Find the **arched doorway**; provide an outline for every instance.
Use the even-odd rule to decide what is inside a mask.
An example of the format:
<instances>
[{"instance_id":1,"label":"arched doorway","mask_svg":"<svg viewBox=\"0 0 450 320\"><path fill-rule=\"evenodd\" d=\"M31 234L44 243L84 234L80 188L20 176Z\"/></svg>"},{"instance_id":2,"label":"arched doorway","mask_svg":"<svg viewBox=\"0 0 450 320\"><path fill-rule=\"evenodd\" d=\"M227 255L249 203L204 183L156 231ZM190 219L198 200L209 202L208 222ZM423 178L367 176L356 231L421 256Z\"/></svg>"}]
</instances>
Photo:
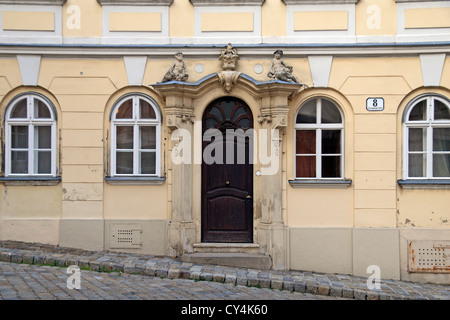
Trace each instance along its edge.
<instances>
[{"instance_id":1,"label":"arched doorway","mask_svg":"<svg viewBox=\"0 0 450 320\"><path fill-rule=\"evenodd\" d=\"M203 143L202 148L203 154L202 171L202 198L201 205L202 231L201 238L203 242L248 243L253 241L253 117L249 106L241 100L233 97L223 97L212 102L204 111L202 122Z\"/></svg>"}]
</instances>

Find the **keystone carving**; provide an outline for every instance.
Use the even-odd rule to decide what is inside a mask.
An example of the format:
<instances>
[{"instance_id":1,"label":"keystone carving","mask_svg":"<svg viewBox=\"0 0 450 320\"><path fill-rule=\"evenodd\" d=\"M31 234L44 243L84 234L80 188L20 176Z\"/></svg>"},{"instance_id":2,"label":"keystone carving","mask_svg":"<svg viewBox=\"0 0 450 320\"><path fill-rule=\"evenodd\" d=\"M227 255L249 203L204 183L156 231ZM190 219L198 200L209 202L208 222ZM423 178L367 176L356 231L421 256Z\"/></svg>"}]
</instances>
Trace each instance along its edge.
<instances>
[{"instance_id":1,"label":"keystone carving","mask_svg":"<svg viewBox=\"0 0 450 320\"><path fill-rule=\"evenodd\" d=\"M218 75L220 83L222 84L226 93L230 92L237 81L241 73L234 70L236 67L237 60L239 60L239 56L236 49L229 43L226 48L227 49L222 50L219 59L222 63L222 67L224 70L219 72Z\"/></svg>"}]
</instances>

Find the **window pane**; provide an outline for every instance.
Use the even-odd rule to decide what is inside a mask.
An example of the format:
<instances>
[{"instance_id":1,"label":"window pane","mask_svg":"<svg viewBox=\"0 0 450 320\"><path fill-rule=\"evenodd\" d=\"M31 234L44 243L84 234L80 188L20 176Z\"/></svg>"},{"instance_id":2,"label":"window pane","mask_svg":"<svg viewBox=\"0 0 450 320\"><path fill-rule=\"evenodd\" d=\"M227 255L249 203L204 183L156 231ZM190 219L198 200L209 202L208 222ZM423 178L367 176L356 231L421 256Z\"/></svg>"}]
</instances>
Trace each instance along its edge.
<instances>
[{"instance_id":1,"label":"window pane","mask_svg":"<svg viewBox=\"0 0 450 320\"><path fill-rule=\"evenodd\" d=\"M11 154L11 173L18 174L27 174L28 172L28 152L24 151L12 151Z\"/></svg>"},{"instance_id":2,"label":"window pane","mask_svg":"<svg viewBox=\"0 0 450 320\"><path fill-rule=\"evenodd\" d=\"M140 161L141 161L140 166L140 173L143 174L155 174L156 172L156 153L154 152L141 152Z\"/></svg>"},{"instance_id":3,"label":"window pane","mask_svg":"<svg viewBox=\"0 0 450 320\"><path fill-rule=\"evenodd\" d=\"M322 99L321 122L324 123L342 123L342 119L340 113L338 109L331 101L324 99Z\"/></svg>"},{"instance_id":4,"label":"window pane","mask_svg":"<svg viewBox=\"0 0 450 320\"><path fill-rule=\"evenodd\" d=\"M156 149L156 127L152 126L143 126L141 127L140 128L140 136L141 142L140 140L141 149Z\"/></svg>"},{"instance_id":5,"label":"window pane","mask_svg":"<svg viewBox=\"0 0 450 320\"><path fill-rule=\"evenodd\" d=\"M154 110L152 106L147 102L144 100L140 99L140 118L143 119L156 119L156 115Z\"/></svg>"},{"instance_id":6,"label":"window pane","mask_svg":"<svg viewBox=\"0 0 450 320\"><path fill-rule=\"evenodd\" d=\"M119 174L133 174L133 153L131 152L117 152L116 157L116 173Z\"/></svg>"},{"instance_id":7,"label":"window pane","mask_svg":"<svg viewBox=\"0 0 450 320\"><path fill-rule=\"evenodd\" d=\"M51 127L49 126L36 126L34 129L35 134L34 139L35 139L35 143L34 147L38 149L50 149L51 147Z\"/></svg>"},{"instance_id":8,"label":"window pane","mask_svg":"<svg viewBox=\"0 0 450 320\"><path fill-rule=\"evenodd\" d=\"M322 178L337 178L341 177L341 157L339 156L323 156L322 159Z\"/></svg>"},{"instance_id":9,"label":"window pane","mask_svg":"<svg viewBox=\"0 0 450 320\"><path fill-rule=\"evenodd\" d=\"M129 99L122 103L120 107L117 109L116 114L116 119L132 119L133 115L133 99Z\"/></svg>"},{"instance_id":10,"label":"window pane","mask_svg":"<svg viewBox=\"0 0 450 320\"><path fill-rule=\"evenodd\" d=\"M296 154L315 154L316 152L316 131L314 130L296 130Z\"/></svg>"},{"instance_id":11,"label":"window pane","mask_svg":"<svg viewBox=\"0 0 450 320\"><path fill-rule=\"evenodd\" d=\"M133 149L133 129L135 129L131 126L117 126L116 128L117 132L116 137L116 145L117 149Z\"/></svg>"},{"instance_id":12,"label":"window pane","mask_svg":"<svg viewBox=\"0 0 450 320\"><path fill-rule=\"evenodd\" d=\"M341 152L341 130L322 130L322 154L340 154Z\"/></svg>"},{"instance_id":13,"label":"window pane","mask_svg":"<svg viewBox=\"0 0 450 320\"><path fill-rule=\"evenodd\" d=\"M27 118L27 99L25 98L16 103L16 104L14 108L11 113L10 117L13 118Z\"/></svg>"},{"instance_id":14,"label":"window pane","mask_svg":"<svg viewBox=\"0 0 450 320\"><path fill-rule=\"evenodd\" d=\"M450 177L450 154L434 154L433 157L433 176L436 177Z\"/></svg>"},{"instance_id":15,"label":"window pane","mask_svg":"<svg viewBox=\"0 0 450 320\"><path fill-rule=\"evenodd\" d=\"M426 99L417 103L413 108L410 113L409 117L409 121L416 121L425 120L427 119L426 114L427 116L427 101Z\"/></svg>"},{"instance_id":16,"label":"window pane","mask_svg":"<svg viewBox=\"0 0 450 320\"><path fill-rule=\"evenodd\" d=\"M311 100L301 107L298 113L296 121L298 123L315 123L317 122L316 115L316 101L318 100Z\"/></svg>"},{"instance_id":17,"label":"window pane","mask_svg":"<svg viewBox=\"0 0 450 320\"><path fill-rule=\"evenodd\" d=\"M425 177L426 175L426 154L409 154L409 166L408 170L409 174L409 177Z\"/></svg>"},{"instance_id":18,"label":"window pane","mask_svg":"<svg viewBox=\"0 0 450 320\"><path fill-rule=\"evenodd\" d=\"M297 156L296 159L296 177L301 178L315 178L316 176L316 157L314 156Z\"/></svg>"},{"instance_id":19,"label":"window pane","mask_svg":"<svg viewBox=\"0 0 450 320\"><path fill-rule=\"evenodd\" d=\"M39 174L50 174L51 172L51 152L49 151L35 151L35 169L33 170Z\"/></svg>"},{"instance_id":20,"label":"window pane","mask_svg":"<svg viewBox=\"0 0 450 320\"><path fill-rule=\"evenodd\" d=\"M28 148L28 127L26 126L12 126L11 129L11 147L14 148Z\"/></svg>"},{"instance_id":21,"label":"window pane","mask_svg":"<svg viewBox=\"0 0 450 320\"><path fill-rule=\"evenodd\" d=\"M433 128L433 150L436 151L450 151L450 128Z\"/></svg>"},{"instance_id":22,"label":"window pane","mask_svg":"<svg viewBox=\"0 0 450 320\"><path fill-rule=\"evenodd\" d=\"M37 118L43 118L47 119L51 118L51 114L49 108L45 103L38 99L34 99L34 117Z\"/></svg>"},{"instance_id":23,"label":"window pane","mask_svg":"<svg viewBox=\"0 0 450 320\"><path fill-rule=\"evenodd\" d=\"M426 149L426 134L427 132L426 128L409 128L409 140L408 145L409 151L425 151Z\"/></svg>"},{"instance_id":24,"label":"window pane","mask_svg":"<svg viewBox=\"0 0 450 320\"><path fill-rule=\"evenodd\" d=\"M450 111L449 107L440 101L435 99L434 102L434 119L437 120L450 120Z\"/></svg>"}]
</instances>

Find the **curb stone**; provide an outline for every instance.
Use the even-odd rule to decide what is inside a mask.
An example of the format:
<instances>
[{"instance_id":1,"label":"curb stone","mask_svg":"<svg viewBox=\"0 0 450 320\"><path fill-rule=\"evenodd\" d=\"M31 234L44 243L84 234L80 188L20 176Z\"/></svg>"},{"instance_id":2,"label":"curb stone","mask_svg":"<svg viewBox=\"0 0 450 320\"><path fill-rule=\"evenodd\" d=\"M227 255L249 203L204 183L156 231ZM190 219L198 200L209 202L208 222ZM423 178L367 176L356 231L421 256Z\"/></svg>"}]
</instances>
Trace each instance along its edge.
<instances>
[{"instance_id":1,"label":"curb stone","mask_svg":"<svg viewBox=\"0 0 450 320\"><path fill-rule=\"evenodd\" d=\"M166 257L158 257L146 255L135 255L127 253L92 251L57 247L53 246L9 241L0 241L0 262L18 263L64 267L75 265L86 270L145 275L174 279L181 278L185 279L210 281L214 282L291 291L360 300L450 300L450 285L442 285L426 283L418 283L390 280L381 280L381 288L377 290L370 290L366 287L365 278L346 275L331 275L297 271L283 272L271 270L265 271L250 269L230 268L208 265L201 265L183 262Z\"/></svg>"}]
</instances>

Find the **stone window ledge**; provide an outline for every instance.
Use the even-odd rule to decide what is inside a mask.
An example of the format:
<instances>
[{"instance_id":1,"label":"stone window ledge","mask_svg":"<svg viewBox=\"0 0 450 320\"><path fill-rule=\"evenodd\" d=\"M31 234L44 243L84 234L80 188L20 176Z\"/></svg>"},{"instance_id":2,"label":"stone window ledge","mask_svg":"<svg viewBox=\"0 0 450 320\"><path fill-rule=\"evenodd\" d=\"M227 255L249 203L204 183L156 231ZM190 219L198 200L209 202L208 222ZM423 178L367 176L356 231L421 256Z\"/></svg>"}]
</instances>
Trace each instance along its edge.
<instances>
[{"instance_id":1,"label":"stone window ledge","mask_svg":"<svg viewBox=\"0 0 450 320\"><path fill-rule=\"evenodd\" d=\"M441 179L443 180L437 179L410 179L406 180L398 180L397 182L402 188L407 189L450 189L450 179Z\"/></svg>"},{"instance_id":2,"label":"stone window ledge","mask_svg":"<svg viewBox=\"0 0 450 320\"><path fill-rule=\"evenodd\" d=\"M106 177L105 180L108 183L112 185L161 185L165 183L166 177Z\"/></svg>"},{"instance_id":3,"label":"stone window ledge","mask_svg":"<svg viewBox=\"0 0 450 320\"><path fill-rule=\"evenodd\" d=\"M65 0L0 0L0 4L3 5L48 5L61 6L67 1Z\"/></svg>"},{"instance_id":4,"label":"stone window ledge","mask_svg":"<svg viewBox=\"0 0 450 320\"><path fill-rule=\"evenodd\" d=\"M303 5L318 4L316 5L325 4L355 4L360 0L281 0L287 5Z\"/></svg>"},{"instance_id":5,"label":"stone window ledge","mask_svg":"<svg viewBox=\"0 0 450 320\"><path fill-rule=\"evenodd\" d=\"M36 177L0 177L0 183L1 183L7 186L53 186L58 185L61 180L61 177L38 177L34 176Z\"/></svg>"},{"instance_id":6,"label":"stone window ledge","mask_svg":"<svg viewBox=\"0 0 450 320\"><path fill-rule=\"evenodd\" d=\"M341 189L347 188L352 184L352 180L344 180L324 179L297 179L293 180L288 181L290 185L294 188L343 188Z\"/></svg>"},{"instance_id":7,"label":"stone window ledge","mask_svg":"<svg viewBox=\"0 0 450 320\"><path fill-rule=\"evenodd\" d=\"M191 3L195 6L262 6L265 0L190 0Z\"/></svg>"},{"instance_id":8,"label":"stone window ledge","mask_svg":"<svg viewBox=\"0 0 450 320\"><path fill-rule=\"evenodd\" d=\"M96 0L103 6L111 5L118 6L170 6L173 2L175 0Z\"/></svg>"}]
</instances>

